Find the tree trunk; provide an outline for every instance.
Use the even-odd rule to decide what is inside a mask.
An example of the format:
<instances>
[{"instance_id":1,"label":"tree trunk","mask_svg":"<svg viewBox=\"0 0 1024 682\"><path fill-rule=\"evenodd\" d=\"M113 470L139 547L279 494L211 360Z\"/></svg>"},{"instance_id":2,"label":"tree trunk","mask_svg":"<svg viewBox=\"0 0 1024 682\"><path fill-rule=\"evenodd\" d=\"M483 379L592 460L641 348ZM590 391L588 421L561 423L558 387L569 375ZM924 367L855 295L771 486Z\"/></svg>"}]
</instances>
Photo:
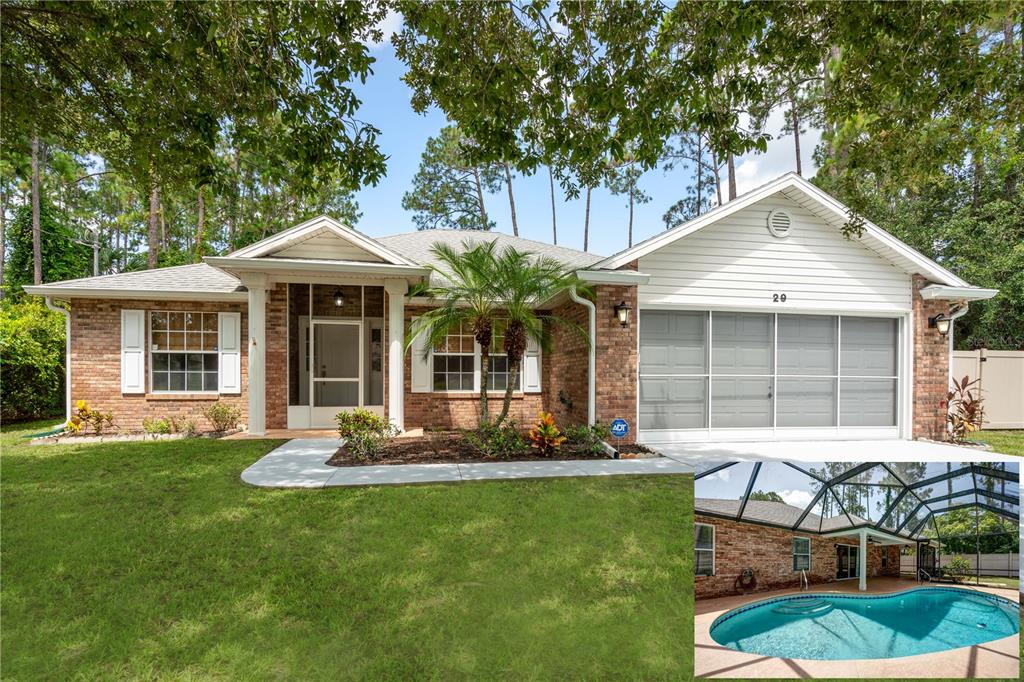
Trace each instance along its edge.
<instances>
[{"instance_id":1,"label":"tree trunk","mask_svg":"<svg viewBox=\"0 0 1024 682\"><path fill-rule=\"evenodd\" d=\"M722 195L722 188L719 159L716 152L712 151L712 157L714 169L714 175L716 187L717 203L719 206L723 204Z\"/></svg>"},{"instance_id":2,"label":"tree trunk","mask_svg":"<svg viewBox=\"0 0 1024 682\"><path fill-rule=\"evenodd\" d=\"M585 211L584 234L584 251L588 251L589 241L589 218L590 214L591 192L592 188L588 186L586 192Z\"/></svg>"},{"instance_id":3,"label":"tree trunk","mask_svg":"<svg viewBox=\"0 0 1024 682\"><path fill-rule=\"evenodd\" d=\"M557 234L556 211L556 206L553 176L553 172L549 165L548 169L549 173L549 180L551 200L552 219L553 239L553 244L557 246Z\"/></svg>"},{"instance_id":4,"label":"tree trunk","mask_svg":"<svg viewBox=\"0 0 1024 682\"><path fill-rule=\"evenodd\" d=\"M796 163L796 171L798 175L802 176L801 148L800 147L800 120L797 108L797 102L794 94L791 98L791 118L794 134L794 140Z\"/></svg>"},{"instance_id":5,"label":"tree trunk","mask_svg":"<svg viewBox=\"0 0 1024 682\"><path fill-rule=\"evenodd\" d=\"M519 236L516 211L512 186L512 176L509 167L507 163L503 163L504 172L506 177L506 183L510 206L511 220L514 236Z\"/></svg>"},{"instance_id":6,"label":"tree trunk","mask_svg":"<svg viewBox=\"0 0 1024 682\"><path fill-rule=\"evenodd\" d=\"M197 210L197 226L195 242L195 262L198 263L202 261L203 253L203 245L205 225L205 185L201 185L198 189Z\"/></svg>"},{"instance_id":7,"label":"tree trunk","mask_svg":"<svg viewBox=\"0 0 1024 682\"><path fill-rule=\"evenodd\" d=\"M696 203L695 212L698 216L701 212L703 191L703 138L699 133L697 136L696 183Z\"/></svg>"},{"instance_id":8,"label":"tree trunk","mask_svg":"<svg viewBox=\"0 0 1024 682\"><path fill-rule=\"evenodd\" d=\"M736 198L737 194L735 161L734 156L730 151L727 156L728 186L728 195L730 201Z\"/></svg>"},{"instance_id":9,"label":"tree trunk","mask_svg":"<svg viewBox=\"0 0 1024 682\"><path fill-rule=\"evenodd\" d=\"M480 354L481 369L480 388L479 386L481 409L480 414L479 425L481 428L489 424L489 416L488 393L490 364L489 355L489 342L487 345L479 344L481 349Z\"/></svg>"},{"instance_id":10,"label":"tree trunk","mask_svg":"<svg viewBox=\"0 0 1024 682\"><path fill-rule=\"evenodd\" d=\"M5 295L4 284L5 250L6 246L6 212L9 202L9 194L5 194L0 202L0 301Z\"/></svg>"},{"instance_id":11,"label":"tree trunk","mask_svg":"<svg viewBox=\"0 0 1024 682\"><path fill-rule=\"evenodd\" d=\"M231 204L228 219L228 238L229 250L234 249L234 243L235 239L237 218L241 201L240 155L237 145L233 151L232 163L235 176L235 185L231 200Z\"/></svg>"},{"instance_id":12,"label":"tree trunk","mask_svg":"<svg viewBox=\"0 0 1024 682\"><path fill-rule=\"evenodd\" d=\"M628 248L631 248L633 244L633 231L634 209L634 192L632 180L629 189L629 211L628 234Z\"/></svg>"},{"instance_id":13,"label":"tree trunk","mask_svg":"<svg viewBox=\"0 0 1024 682\"><path fill-rule=\"evenodd\" d=\"M148 237L148 261L147 265L148 269L155 269L158 264L158 255L160 247L158 228L159 224L158 212L159 208L159 204L158 187L154 182L151 186L149 198Z\"/></svg>"},{"instance_id":14,"label":"tree trunk","mask_svg":"<svg viewBox=\"0 0 1024 682\"><path fill-rule=\"evenodd\" d=\"M36 286L42 283L41 227L40 222L40 165L39 161L40 147L38 136L33 134L31 145L31 196L33 263L33 281Z\"/></svg>"},{"instance_id":15,"label":"tree trunk","mask_svg":"<svg viewBox=\"0 0 1024 682\"><path fill-rule=\"evenodd\" d=\"M495 421L495 425L500 425L507 417L513 395L514 389L518 381L519 374L522 357L514 363L509 359L509 372L508 381L503 398L502 410L498 417Z\"/></svg>"},{"instance_id":16,"label":"tree trunk","mask_svg":"<svg viewBox=\"0 0 1024 682\"><path fill-rule=\"evenodd\" d=\"M484 202L484 198L482 190L480 175L478 169L474 167L472 170L476 188L482 223L480 229L485 230L489 230L489 225Z\"/></svg>"}]
</instances>

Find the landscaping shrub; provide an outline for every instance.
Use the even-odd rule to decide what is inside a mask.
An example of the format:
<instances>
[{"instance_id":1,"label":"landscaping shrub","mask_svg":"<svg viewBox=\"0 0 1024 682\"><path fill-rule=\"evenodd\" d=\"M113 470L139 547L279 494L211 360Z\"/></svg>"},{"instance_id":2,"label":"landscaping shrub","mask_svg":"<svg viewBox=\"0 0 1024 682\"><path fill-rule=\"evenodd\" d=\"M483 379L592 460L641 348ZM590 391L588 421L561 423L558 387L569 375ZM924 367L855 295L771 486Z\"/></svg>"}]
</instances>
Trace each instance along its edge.
<instances>
[{"instance_id":1,"label":"landscaping shrub","mask_svg":"<svg viewBox=\"0 0 1024 682\"><path fill-rule=\"evenodd\" d=\"M961 381L953 380L953 387L939 406L947 410L947 421L950 427L949 432L949 439L955 443L962 443L966 441L969 434L981 429L983 421L982 397L971 390L978 384L980 380L969 381L969 376L964 376Z\"/></svg>"},{"instance_id":2,"label":"landscaping shrub","mask_svg":"<svg viewBox=\"0 0 1024 682\"><path fill-rule=\"evenodd\" d=\"M943 568L944 572L957 582L961 582L971 571L971 563L961 555L955 555Z\"/></svg>"},{"instance_id":3,"label":"landscaping shrub","mask_svg":"<svg viewBox=\"0 0 1024 682\"><path fill-rule=\"evenodd\" d=\"M113 413L90 408L86 400L78 400L76 404L75 412L68 424L67 431L77 434L87 427L92 429L94 435L101 435L108 429L117 428L114 422Z\"/></svg>"},{"instance_id":4,"label":"landscaping shrub","mask_svg":"<svg viewBox=\"0 0 1024 682\"><path fill-rule=\"evenodd\" d=\"M237 428L240 417L240 410L236 407L219 402L215 402L208 406L203 412L204 415L211 424L215 432L225 432Z\"/></svg>"},{"instance_id":5,"label":"landscaping shrub","mask_svg":"<svg viewBox=\"0 0 1024 682\"><path fill-rule=\"evenodd\" d=\"M153 418L147 417L143 419L143 428L146 433L157 434L169 434L174 432L173 426L173 420L165 418Z\"/></svg>"},{"instance_id":6,"label":"landscaping shrub","mask_svg":"<svg viewBox=\"0 0 1024 682\"><path fill-rule=\"evenodd\" d=\"M569 426L564 429L564 433L567 443L578 451L594 455L605 454L604 442L611 437L610 427L606 424L601 422L597 422L592 425Z\"/></svg>"},{"instance_id":7,"label":"landscaping shrub","mask_svg":"<svg viewBox=\"0 0 1024 682\"><path fill-rule=\"evenodd\" d=\"M472 430L464 432L464 437L467 442L484 457L495 459L507 459L524 454L529 450L529 446L514 421L506 420L502 425L498 426L491 424L486 425L474 431Z\"/></svg>"},{"instance_id":8,"label":"landscaping shrub","mask_svg":"<svg viewBox=\"0 0 1024 682\"><path fill-rule=\"evenodd\" d=\"M374 459L380 455L389 441L399 434L397 427L384 417L360 408L347 412L339 413L336 417L339 435L346 440L345 446L356 459L363 460Z\"/></svg>"},{"instance_id":9,"label":"landscaping shrub","mask_svg":"<svg viewBox=\"0 0 1024 682\"><path fill-rule=\"evenodd\" d=\"M64 414L64 378L65 324L63 316L46 309L43 303L36 299L27 299L18 303L4 301L0 306L0 417L4 422L32 418L40 418Z\"/></svg>"},{"instance_id":10,"label":"landscaping shrub","mask_svg":"<svg viewBox=\"0 0 1024 682\"><path fill-rule=\"evenodd\" d=\"M539 412L538 420L531 429L528 435L531 447L537 450L543 457L553 457L566 439L557 426L553 415L548 412Z\"/></svg>"}]
</instances>

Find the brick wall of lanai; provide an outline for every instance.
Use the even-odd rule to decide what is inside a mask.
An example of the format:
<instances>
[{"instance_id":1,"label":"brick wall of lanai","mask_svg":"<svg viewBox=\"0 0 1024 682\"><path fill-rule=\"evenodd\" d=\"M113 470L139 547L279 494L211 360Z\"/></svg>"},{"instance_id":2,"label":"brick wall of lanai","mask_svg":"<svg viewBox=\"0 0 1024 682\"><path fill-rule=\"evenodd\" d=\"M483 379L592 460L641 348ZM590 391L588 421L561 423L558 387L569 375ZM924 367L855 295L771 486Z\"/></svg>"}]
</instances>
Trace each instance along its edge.
<instances>
[{"instance_id":1,"label":"brick wall of lanai","mask_svg":"<svg viewBox=\"0 0 1024 682\"><path fill-rule=\"evenodd\" d=\"M807 573L811 583L823 583L835 580L837 564L835 544L859 545L857 537L822 537L811 534L803 534L780 528L704 516L698 513L695 517L696 522L715 526L715 576L695 576L695 594L698 599L738 594L735 582L744 569L751 568L757 579L755 592L798 587L800 583L799 573L793 571L793 537L806 537L811 539L811 570ZM899 576L899 547L873 545L869 546L867 577ZM882 568L883 551L889 554L886 569Z\"/></svg>"}]
</instances>

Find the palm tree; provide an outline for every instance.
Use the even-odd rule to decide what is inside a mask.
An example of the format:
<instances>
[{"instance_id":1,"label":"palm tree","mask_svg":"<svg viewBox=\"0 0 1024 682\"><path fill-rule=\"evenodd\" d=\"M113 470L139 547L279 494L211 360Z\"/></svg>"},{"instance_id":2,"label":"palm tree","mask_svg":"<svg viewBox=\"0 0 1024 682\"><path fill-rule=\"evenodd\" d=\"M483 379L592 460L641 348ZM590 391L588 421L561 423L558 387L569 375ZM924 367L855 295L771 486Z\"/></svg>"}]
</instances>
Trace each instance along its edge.
<instances>
[{"instance_id":1,"label":"palm tree","mask_svg":"<svg viewBox=\"0 0 1024 682\"><path fill-rule=\"evenodd\" d=\"M517 384L528 341L533 338L544 352L550 351L552 326L561 326L587 339L586 331L572 321L554 314L538 315L536 307L575 288L578 293L590 294L590 289L571 271L566 270L562 264L548 257L534 258L533 254L508 247L498 256L495 282L500 294L505 319L503 349L506 355L509 372L501 412L494 423L499 426L508 416L514 388Z\"/></svg>"},{"instance_id":2,"label":"palm tree","mask_svg":"<svg viewBox=\"0 0 1024 682\"><path fill-rule=\"evenodd\" d=\"M442 343L449 333L467 325L471 328L476 341L481 350L480 417L479 423L481 427L489 423L487 390L490 366L489 357L492 342L493 326L499 311L495 281L498 268L494 241L475 243L467 238L458 252L447 244L437 243L431 249L441 265L428 264L431 274L427 282L413 287L408 296L423 296L442 301L441 305L421 316L410 326L405 343L406 351L421 333L427 334L426 352ZM435 275L438 283L432 284Z\"/></svg>"}]
</instances>

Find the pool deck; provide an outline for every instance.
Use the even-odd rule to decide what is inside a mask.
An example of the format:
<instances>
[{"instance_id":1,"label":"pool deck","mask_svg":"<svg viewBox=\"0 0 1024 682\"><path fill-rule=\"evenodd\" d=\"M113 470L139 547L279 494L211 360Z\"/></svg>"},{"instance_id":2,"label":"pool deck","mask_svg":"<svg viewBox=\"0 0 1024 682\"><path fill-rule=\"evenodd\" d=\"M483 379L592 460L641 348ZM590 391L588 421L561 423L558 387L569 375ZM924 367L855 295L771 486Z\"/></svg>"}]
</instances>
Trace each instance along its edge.
<instances>
[{"instance_id":1,"label":"pool deck","mask_svg":"<svg viewBox=\"0 0 1024 682\"><path fill-rule=\"evenodd\" d=\"M1020 677L1019 634L982 644L948 651L897 658L849 661L830 661L778 658L739 652L720 645L710 637L710 627L714 620L727 611L749 603L787 594L799 594L800 590L781 590L748 595L701 600L695 602L695 639L694 676L704 678L1011 678ZM915 581L892 578L869 578L867 593L893 593L920 587ZM845 581L811 587L813 593L858 593L856 581ZM1016 590L959 585L959 587L991 593L1019 603L1021 594Z\"/></svg>"}]
</instances>

